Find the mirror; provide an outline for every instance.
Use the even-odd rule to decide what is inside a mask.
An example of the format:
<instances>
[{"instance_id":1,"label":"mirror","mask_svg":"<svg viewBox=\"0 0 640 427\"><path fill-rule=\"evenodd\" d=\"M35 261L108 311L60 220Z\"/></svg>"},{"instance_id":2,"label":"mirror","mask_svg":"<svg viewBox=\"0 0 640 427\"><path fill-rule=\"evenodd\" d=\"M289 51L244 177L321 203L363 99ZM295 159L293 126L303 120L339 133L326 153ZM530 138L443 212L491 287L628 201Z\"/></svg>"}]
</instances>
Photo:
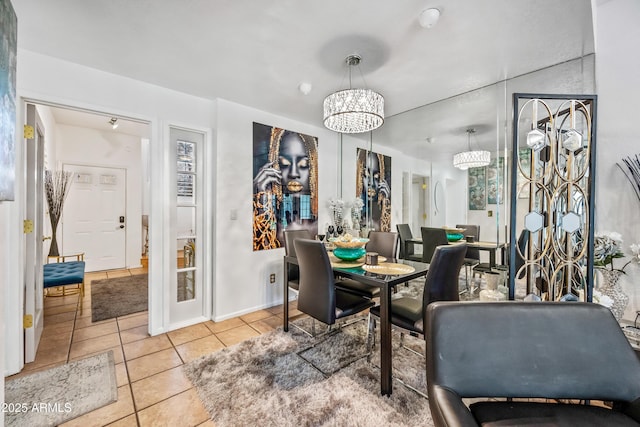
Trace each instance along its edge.
<instances>
[{"instance_id":1,"label":"mirror","mask_svg":"<svg viewBox=\"0 0 640 427\"><path fill-rule=\"evenodd\" d=\"M589 94L595 93L595 55L591 54L580 58L500 82L386 118L384 125L365 137L344 135L342 150L342 180L341 191L346 201L355 193L355 165L356 147L364 147L391 157L392 173L391 197L392 201L392 225L410 222L411 216L422 203L412 189L413 177L425 177L428 192L424 224L430 226L450 226L458 223L480 225L480 240L501 243L508 242L510 172L507 167L499 167L500 163L507 166L511 154L512 110L511 96L514 92L529 93ZM484 207L470 206L469 173L452 167L453 154L469 150L489 150L495 162L485 175L483 191ZM476 129L469 141L466 132L470 128Z\"/></svg>"}]
</instances>

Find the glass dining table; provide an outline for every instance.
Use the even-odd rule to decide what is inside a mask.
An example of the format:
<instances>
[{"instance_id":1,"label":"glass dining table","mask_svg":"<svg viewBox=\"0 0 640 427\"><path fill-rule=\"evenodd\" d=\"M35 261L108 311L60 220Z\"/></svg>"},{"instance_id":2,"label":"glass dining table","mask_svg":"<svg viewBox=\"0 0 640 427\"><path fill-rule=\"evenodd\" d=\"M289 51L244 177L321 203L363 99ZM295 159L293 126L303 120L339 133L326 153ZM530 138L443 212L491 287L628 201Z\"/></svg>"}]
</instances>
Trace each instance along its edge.
<instances>
[{"instance_id":1,"label":"glass dining table","mask_svg":"<svg viewBox=\"0 0 640 427\"><path fill-rule=\"evenodd\" d=\"M413 279L426 276L429 264L400 259L395 261L391 259L386 261L413 267L413 271L400 274L384 274L368 271L361 266L347 268L343 267L333 266L333 271L341 277L358 281L362 283L380 288L380 347L381 377L380 382L382 395L391 395L393 390L392 381L392 340L390 306L393 287ZM284 302L283 329L288 332L289 326L289 308L288 265L293 264L298 265L297 259L292 256L284 256L284 278L283 282Z\"/></svg>"}]
</instances>

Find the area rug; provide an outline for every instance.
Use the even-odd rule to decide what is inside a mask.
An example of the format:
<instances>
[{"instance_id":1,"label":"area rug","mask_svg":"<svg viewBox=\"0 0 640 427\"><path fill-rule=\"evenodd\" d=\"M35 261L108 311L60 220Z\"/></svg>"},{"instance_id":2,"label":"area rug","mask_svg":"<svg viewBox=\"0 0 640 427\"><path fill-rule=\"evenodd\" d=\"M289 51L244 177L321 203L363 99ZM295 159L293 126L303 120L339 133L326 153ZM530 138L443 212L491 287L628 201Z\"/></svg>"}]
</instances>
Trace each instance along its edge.
<instances>
[{"instance_id":1,"label":"area rug","mask_svg":"<svg viewBox=\"0 0 640 427\"><path fill-rule=\"evenodd\" d=\"M95 280L91 282L91 294L92 322L118 317L147 310L148 306L148 274L142 274L109 279Z\"/></svg>"},{"instance_id":2,"label":"area rug","mask_svg":"<svg viewBox=\"0 0 640 427\"><path fill-rule=\"evenodd\" d=\"M292 327L287 334L280 329L202 357L184 366L184 371L193 384L216 426L260 425L265 426L358 426L382 425L405 426L433 426L427 399L394 380L393 394L389 397L380 395L379 349L374 347L370 356L366 351L366 320L345 327L337 333L314 340ZM419 357L398 346L400 337L394 334L394 377L399 376L413 387L426 393L425 365L424 356ZM412 346L424 352L424 341L409 337ZM299 322L308 328L309 318Z\"/></svg>"},{"instance_id":3,"label":"area rug","mask_svg":"<svg viewBox=\"0 0 640 427\"><path fill-rule=\"evenodd\" d=\"M6 426L55 426L118 400L113 352L109 351L101 354L14 379L10 379L5 382L5 406L3 407Z\"/></svg>"}]
</instances>

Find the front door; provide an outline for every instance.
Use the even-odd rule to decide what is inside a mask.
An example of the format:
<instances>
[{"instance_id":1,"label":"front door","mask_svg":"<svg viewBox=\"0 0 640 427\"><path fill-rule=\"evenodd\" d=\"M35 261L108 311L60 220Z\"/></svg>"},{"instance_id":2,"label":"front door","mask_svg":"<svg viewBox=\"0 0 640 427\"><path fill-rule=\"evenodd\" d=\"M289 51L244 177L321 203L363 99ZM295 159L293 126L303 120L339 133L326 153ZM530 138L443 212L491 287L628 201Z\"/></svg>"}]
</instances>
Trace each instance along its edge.
<instances>
[{"instance_id":1,"label":"front door","mask_svg":"<svg viewBox=\"0 0 640 427\"><path fill-rule=\"evenodd\" d=\"M85 165L65 164L63 169L74 173L73 180L64 209L62 220L62 249L59 253L67 255L78 253L85 253L86 271L96 271L126 268L126 234L125 230L127 221L126 212L126 170L121 168L99 167Z\"/></svg>"}]
</instances>

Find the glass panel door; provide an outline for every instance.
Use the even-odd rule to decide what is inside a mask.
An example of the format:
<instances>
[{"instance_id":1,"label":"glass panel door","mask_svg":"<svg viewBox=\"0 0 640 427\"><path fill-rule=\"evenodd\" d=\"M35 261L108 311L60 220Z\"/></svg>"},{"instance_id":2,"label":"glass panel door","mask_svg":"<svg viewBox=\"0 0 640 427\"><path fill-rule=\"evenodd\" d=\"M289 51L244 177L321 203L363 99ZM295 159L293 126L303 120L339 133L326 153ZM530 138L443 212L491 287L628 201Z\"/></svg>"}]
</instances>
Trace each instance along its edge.
<instances>
[{"instance_id":1,"label":"glass panel door","mask_svg":"<svg viewBox=\"0 0 640 427\"><path fill-rule=\"evenodd\" d=\"M174 237L171 252L175 270L175 280L172 284L171 295L171 323L187 321L203 315L202 266L201 242L202 224L202 152L204 137L202 133L183 129L171 128L170 137L172 146L171 151L174 157L175 173L175 183L172 189L175 195L175 206L171 220Z\"/></svg>"}]
</instances>

